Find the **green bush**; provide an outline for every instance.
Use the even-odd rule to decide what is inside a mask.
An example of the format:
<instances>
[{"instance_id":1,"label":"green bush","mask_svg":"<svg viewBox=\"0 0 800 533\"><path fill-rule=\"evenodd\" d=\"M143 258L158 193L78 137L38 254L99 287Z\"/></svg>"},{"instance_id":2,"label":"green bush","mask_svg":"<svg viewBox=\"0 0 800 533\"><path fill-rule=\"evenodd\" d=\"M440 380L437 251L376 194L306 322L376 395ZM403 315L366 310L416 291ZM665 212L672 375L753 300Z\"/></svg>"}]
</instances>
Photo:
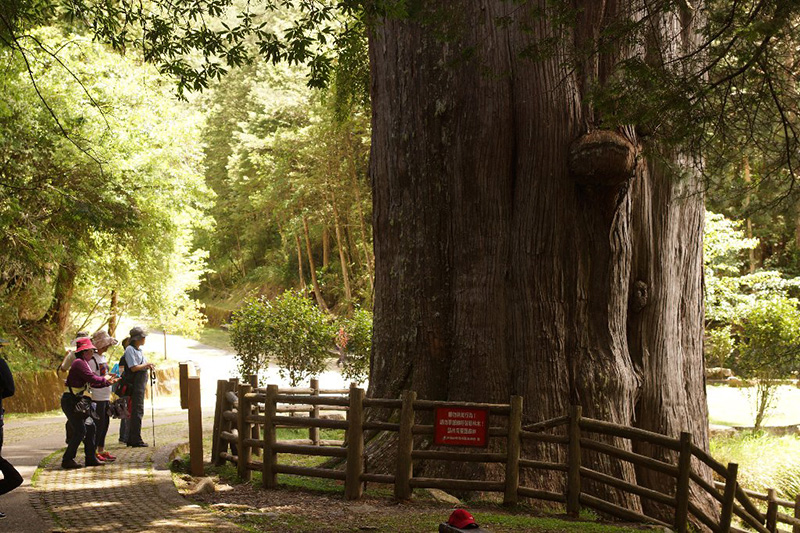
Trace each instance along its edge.
<instances>
[{"instance_id":1,"label":"green bush","mask_svg":"<svg viewBox=\"0 0 800 533\"><path fill-rule=\"evenodd\" d=\"M371 312L357 308L352 317L344 319L341 323L339 338L337 342L340 350L344 350L347 356L344 360L342 371L342 376L350 382L363 383L368 376L372 343L373 321Z\"/></svg>"},{"instance_id":2,"label":"green bush","mask_svg":"<svg viewBox=\"0 0 800 533\"><path fill-rule=\"evenodd\" d=\"M288 378L292 386L296 386L305 379L320 374L325 368L325 359L333 343L334 329L327 316L305 297L292 291L287 291L272 300L251 299L240 309L234 313L230 330L231 343L236 351L240 370L243 376L267 367L271 359L278 364L281 377Z\"/></svg>"},{"instance_id":3,"label":"green bush","mask_svg":"<svg viewBox=\"0 0 800 533\"><path fill-rule=\"evenodd\" d=\"M772 405L777 384L774 380L791 377L800 370L800 314L795 300L781 297L770 299L757 300L743 313L738 325L740 341L734 369L742 377L757 380L755 397L756 409L755 429L758 430Z\"/></svg>"},{"instance_id":4,"label":"green bush","mask_svg":"<svg viewBox=\"0 0 800 533\"><path fill-rule=\"evenodd\" d=\"M732 330L730 324L720 328L707 330L708 339L706 345L706 366L725 367L729 362L729 358L733 352L734 346L732 335Z\"/></svg>"}]
</instances>

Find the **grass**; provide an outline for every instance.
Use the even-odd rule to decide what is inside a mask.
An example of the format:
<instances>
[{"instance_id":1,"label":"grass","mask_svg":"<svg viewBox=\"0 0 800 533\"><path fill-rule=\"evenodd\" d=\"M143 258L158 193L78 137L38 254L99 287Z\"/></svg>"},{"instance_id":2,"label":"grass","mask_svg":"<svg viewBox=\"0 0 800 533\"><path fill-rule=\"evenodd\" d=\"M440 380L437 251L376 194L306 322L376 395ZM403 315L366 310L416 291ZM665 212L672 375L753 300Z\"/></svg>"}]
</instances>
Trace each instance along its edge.
<instances>
[{"instance_id":1,"label":"grass","mask_svg":"<svg viewBox=\"0 0 800 533\"><path fill-rule=\"evenodd\" d=\"M197 339L200 342L212 347L229 351L234 351L230 343L230 337L228 332L221 329L220 328L206 327L201 332Z\"/></svg>"},{"instance_id":2,"label":"grass","mask_svg":"<svg viewBox=\"0 0 800 533\"><path fill-rule=\"evenodd\" d=\"M713 457L724 464L730 462L739 464L738 482L745 488L763 493L769 488L775 488L783 498L793 500L800 491L800 438L793 436L778 437L765 434L755 434L748 432L743 432L732 437L719 437L712 439L710 447Z\"/></svg>"},{"instance_id":3,"label":"grass","mask_svg":"<svg viewBox=\"0 0 800 533\"><path fill-rule=\"evenodd\" d=\"M257 516L249 515L243 518L245 529L254 532L267 532L290 531L294 533L345 532L368 530L392 532L401 531L405 533L426 533L437 531L439 523L446 521L450 509L419 509L412 512L399 508L396 512L389 511L356 517L352 516L338 517L336 521L323 524L317 519L303 514L273 513ZM642 531L638 529L584 521L569 521L552 517L539 517L526 514L513 514L507 511L498 511L470 506L470 510L479 524L493 533L518 532L549 532L625 533Z\"/></svg>"},{"instance_id":4,"label":"grass","mask_svg":"<svg viewBox=\"0 0 800 533\"><path fill-rule=\"evenodd\" d=\"M49 411L38 413L20 413L16 412L12 413L6 413L3 417L7 420L33 420L46 418L56 416L63 416L63 412L60 408Z\"/></svg>"},{"instance_id":5,"label":"grass","mask_svg":"<svg viewBox=\"0 0 800 533\"><path fill-rule=\"evenodd\" d=\"M401 531L409 533L426 533L437 530L438 524L446 520L452 509L448 504L436 503L423 491L416 491L413 504L395 504L391 502L392 490L386 487L370 488L366 491L364 501L345 504L343 498L343 485L339 481L279 474L278 480L281 491L300 491L325 497L334 500L334 507L355 506L359 509L349 513L346 508L336 515L337 521L321 524L319 517L309 516L290 506L281 506L260 515L253 513L239 515L236 520L243 528L254 533L291 531L295 533L344 532L363 530L388 531ZM512 532L548 532L629 533L642 531L639 527L612 525L600 522L593 513L582 513L581 519L574 521L552 516L541 516L542 511L522 505L510 511L493 502L477 500L464 502L463 507L469 509L481 526L497 533ZM234 465L227 464L213 469L213 474L232 484L241 483ZM250 484L260 488L261 472L253 472ZM363 508L374 508L374 512L362 512Z\"/></svg>"},{"instance_id":6,"label":"grass","mask_svg":"<svg viewBox=\"0 0 800 533\"><path fill-rule=\"evenodd\" d=\"M711 424L731 426L752 426L755 418L753 405L748 396L754 389L750 388L740 388L723 385L707 386L709 414L709 420ZM800 423L800 388L785 385L778 387L776 402L776 407L767 417L765 421L766 425L780 426Z\"/></svg>"},{"instance_id":7,"label":"grass","mask_svg":"<svg viewBox=\"0 0 800 533\"><path fill-rule=\"evenodd\" d=\"M32 476L31 481L31 486L35 487L36 486L40 476L43 468L44 468L53 462L64 453L64 448L62 448L53 452L41 460L38 465L36 470Z\"/></svg>"}]
</instances>

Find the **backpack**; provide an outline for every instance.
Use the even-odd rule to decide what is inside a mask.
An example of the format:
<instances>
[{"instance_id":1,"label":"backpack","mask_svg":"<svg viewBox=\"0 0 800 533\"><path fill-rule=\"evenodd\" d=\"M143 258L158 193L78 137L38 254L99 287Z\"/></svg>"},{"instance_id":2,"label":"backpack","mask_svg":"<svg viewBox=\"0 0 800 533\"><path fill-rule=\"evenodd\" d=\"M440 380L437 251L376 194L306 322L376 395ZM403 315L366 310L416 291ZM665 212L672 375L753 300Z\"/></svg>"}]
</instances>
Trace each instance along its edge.
<instances>
[{"instance_id":1,"label":"backpack","mask_svg":"<svg viewBox=\"0 0 800 533\"><path fill-rule=\"evenodd\" d=\"M125 357L123 354L117 366L121 372L121 379L112 386L112 392L119 397L130 396L131 394L133 382L133 372L130 372L125 361Z\"/></svg>"}]
</instances>

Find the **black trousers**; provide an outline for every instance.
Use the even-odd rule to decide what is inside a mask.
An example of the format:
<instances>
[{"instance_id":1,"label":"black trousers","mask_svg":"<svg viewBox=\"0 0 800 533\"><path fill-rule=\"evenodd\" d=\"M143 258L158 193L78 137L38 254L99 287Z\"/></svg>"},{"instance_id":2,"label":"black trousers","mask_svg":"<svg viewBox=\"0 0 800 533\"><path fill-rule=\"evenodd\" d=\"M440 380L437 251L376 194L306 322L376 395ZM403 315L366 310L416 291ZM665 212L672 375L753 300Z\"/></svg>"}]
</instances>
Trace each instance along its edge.
<instances>
[{"instance_id":1,"label":"black trousers","mask_svg":"<svg viewBox=\"0 0 800 533\"><path fill-rule=\"evenodd\" d=\"M15 489L21 485L23 481L22 477L16 469L5 459L0 456L0 471L3 475L3 479L0 482L0 495L5 494ZM0 454L2 453L3 435L3 422L0 418Z\"/></svg>"},{"instance_id":2,"label":"black trousers","mask_svg":"<svg viewBox=\"0 0 800 533\"><path fill-rule=\"evenodd\" d=\"M96 447L105 448L105 440L109 425L108 407L109 401L96 401L96 413L99 419L95 420L96 428Z\"/></svg>"},{"instance_id":3,"label":"black trousers","mask_svg":"<svg viewBox=\"0 0 800 533\"><path fill-rule=\"evenodd\" d=\"M96 462L95 454L96 450L95 439L95 435L96 427L91 416L88 421L85 416L76 412L75 406L79 399L74 395L69 392L65 392L62 396L61 401L62 410L68 418L71 427L72 433L65 452L62 458L62 463L69 460L74 460L80 443L84 442L84 449L85 457L87 462ZM88 423L90 419L92 423Z\"/></svg>"},{"instance_id":4,"label":"black trousers","mask_svg":"<svg viewBox=\"0 0 800 533\"><path fill-rule=\"evenodd\" d=\"M141 434L142 422L144 414L144 406L145 392L149 375L147 369L134 373L134 380L131 397L131 416L128 425L127 443L133 445L143 442Z\"/></svg>"}]
</instances>

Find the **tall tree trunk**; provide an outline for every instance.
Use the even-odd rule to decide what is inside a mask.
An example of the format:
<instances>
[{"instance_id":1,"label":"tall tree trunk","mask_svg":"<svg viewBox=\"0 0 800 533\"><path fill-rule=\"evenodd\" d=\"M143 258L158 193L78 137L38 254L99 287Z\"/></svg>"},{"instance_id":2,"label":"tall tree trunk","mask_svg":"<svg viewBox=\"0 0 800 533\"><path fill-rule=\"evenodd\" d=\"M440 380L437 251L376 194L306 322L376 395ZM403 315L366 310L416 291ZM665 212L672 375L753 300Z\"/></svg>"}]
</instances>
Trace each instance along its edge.
<instances>
[{"instance_id":1,"label":"tall tree trunk","mask_svg":"<svg viewBox=\"0 0 800 533\"><path fill-rule=\"evenodd\" d=\"M449 20L455 35L439 40L434 29L413 20L382 19L371 36L373 136L370 170L374 189L374 231L376 267L374 333L369 395L396 398L402 389L416 389L420 398L504 402L514 393L524 397L524 424L565 414L571 402L580 404L586 416L644 428L677 437L680 431L691 430L698 446L707 447L707 422L702 364L702 234L704 205L698 176L679 153L672 159L689 171L681 181L642 157L643 146L632 128L601 131L602 117L589 103L588 92L611 75L618 59L646 50L605 50L575 63L573 53L597 43L603 27L634 11L634 5L577 0L575 28L552 28L548 17L537 17L503 0L482 0L422 14L428 20ZM658 13L652 26L663 32L648 41L665 44L660 57L672 58L693 34L679 13ZM635 471L627 462L588 454L596 470L664 490L666 480ZM637 497L591 483L587 489L632 509L661 513ZM551 57L535 61L524 57L538 39L563 34ZM560 474L528 473L525 481L550 490L564 490ZM542 460L564 461L564 451L554 445L532 446ZM476 475L485 467L452 465L438 468L452 475ZM422 11L437 9L444 2L428 2ZM615 444L632 449L627 440Z\"/></svg>"},{"instance_id":2,"label":"tall tree trunk","mask_svg":"<svg viewBox=\"0 0 800 533\"><path fill-rule=\"evenodd\" d=\"M330 193L335 229L335 234L340 261L345 297L347 304L347 309L352 309L352 295L350 281L348 271L348 262L345 253L345 242L342 237L340 222L335 193L331 189Z\"/></svg>"},{"instance_id":3,"label":"tall tree trunk","mask_svg":"<svg viewBox=\"0 0 800 533\"><path fill-rule=\"evenodd\" d=\"M116 290L112 290L111 293L109 314L108 327L108 333L111 337L115 336L118 323L118 294Z\"/></svg>"},{"instance_id":4,"label":"tall tree trunk","mask_svg":"<svg viewBox=\"0 0 800 533\"><path fill-rule=\"evenodd\" d=\"M329 310L321 294L316 274L315 266L312 251L309 230L307 217L304 214L303 219L303 224L306 247L312 285L313 290L318 306L324 311L328 312Z\"/></svg>"},{"instance_id":5,"label":"tall tree trunk","mask_svg":"<svg viewBox=\"0 0 800 533\"><path fill-rule=\"evenodd\" d=\"M374 257L370 250L368 236L365 222L365 218L358 180L358 174L355 161L355 157L352 140L352 132L348 130L345 135L347 146L347 155L345 156L348 162L352 187L355 195L357 209L360 234L362 247L368 272L368 279L371 292L374 290Z\"/></svg>"},{"instance_id":6,"label":"tall tree trunk","mask_svg":"<svg viewBox=\"0 0 800 533\"><path fill-rule=\"evenodd\" d=\"M304 292L306 289L306 284L304 279L303 268L302 251L299 235L295 234L296 247L298 263L298 272L300 283L301 290Z\"/></svg>"},{"instance_id":7,"label":"tall tree trunk","mask_svg":"<svg viewBox=\"0 0 800 533\"><path fill-rule=\"evenodd\" d=\"M53 333L60 335L65 334L68 323L72 296L74 291L75 281L77 274L77 266L75 262L67 258L59 265L55 282L53 298L49 307L39 323Z\"/></svg>"},{"instance_id":8,"label":"tall tree trunk","mask_svg":"<svg viewBox=\"0 0 800 533\"><path fill-rule=\"evenodd\" d=\"M751 202L751 186L752 182L749 158L745 156L743 160L743 177L747 191L744 203L744 208L747 212ZM749 271L752 275L756 269L756 255L755 248L750 248L748 251L749 267ZM747 238L752 239L753 235L752 226L752 221L749 215L747 216L746 223Z\"/></svg>"},{"instance_id":9,"label":"tall tree trunk","mask_svg":"<svg viewBox=\"0 0 800 533\"><path fill-rule=\"evenodd\" d=\"M322 264L323 269L328 268L330 261L330 235L329 230L326 224L323 229L322 238L323 255Z\"/></svg>"}]
</instances>

